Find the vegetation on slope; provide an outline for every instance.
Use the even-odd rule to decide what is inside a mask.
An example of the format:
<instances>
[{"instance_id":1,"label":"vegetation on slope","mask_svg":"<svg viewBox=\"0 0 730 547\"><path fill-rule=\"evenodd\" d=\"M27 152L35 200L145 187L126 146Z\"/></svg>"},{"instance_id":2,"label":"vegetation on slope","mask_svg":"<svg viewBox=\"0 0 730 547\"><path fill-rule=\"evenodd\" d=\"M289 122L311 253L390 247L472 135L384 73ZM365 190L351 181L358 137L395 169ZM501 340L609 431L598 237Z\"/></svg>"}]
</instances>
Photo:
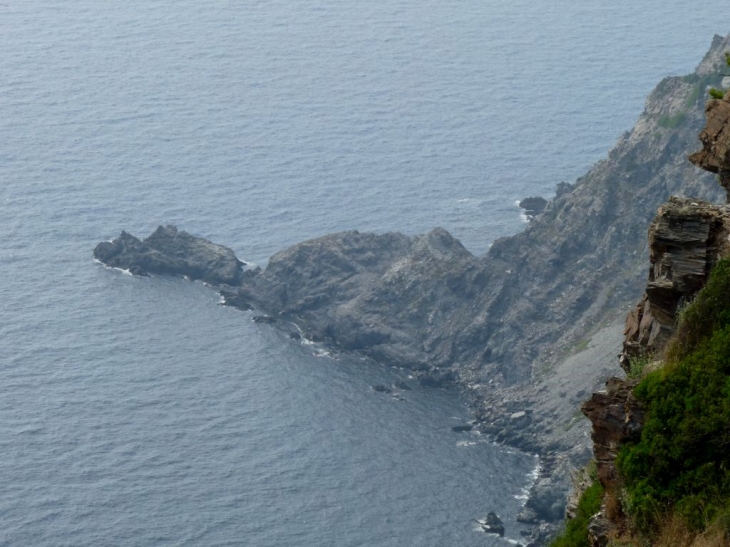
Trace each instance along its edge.
<instances>
[{"instance_id":1,"label":"vegetation on slope","mask_svg":"<svg viewBox=\"0 0 730 547\"><path fill-rule=\"evenodd\" d=\"M676 519L691 532L699 534L718 521L730 521L730 369L730 260L724 259L713 270L707 285L681 314L677 334L668 350L665 368L646 375L634 392L646 405L648 416L640 442L622 447L617 463L625 484L625 509L637 531L650 536L655 535L672 519Z\"/></svg>"},{"instance_id":2,"label":"vegetation on slope","mask_svg":"<svg viewBox=\"0 0 730 547\"><path fill-rule=\"evenodd\" d=\"M588 536L588 526L590 518L599 511L603 496L603 488L599 482L595 481L590 487L586 489L582 495L578 504L576 517L567 522L565 530L551 543L551 547L590 547Z\"/></svg>"}]
</instances>

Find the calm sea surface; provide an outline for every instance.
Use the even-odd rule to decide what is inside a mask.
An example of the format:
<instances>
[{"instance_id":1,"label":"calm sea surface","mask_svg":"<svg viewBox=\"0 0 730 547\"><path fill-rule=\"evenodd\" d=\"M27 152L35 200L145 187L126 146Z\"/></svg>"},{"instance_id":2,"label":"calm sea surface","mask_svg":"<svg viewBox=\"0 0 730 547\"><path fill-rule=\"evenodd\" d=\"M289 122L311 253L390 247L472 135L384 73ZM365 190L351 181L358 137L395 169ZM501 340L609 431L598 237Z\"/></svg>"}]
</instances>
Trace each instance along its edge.
<instances>
[{"instance_id":1,"label":"calm sea surface","mask_svg":"<svg viewBox=\"0 0 730 547\"><path fill-rule=\"evenodd\" d=\"M69 546L498 546L506 541L477 532L474 520L495 509L504 519L510 539L520 538L515 518L536 460L450 429L470 417L457 393L415 388L401 400L371 390L371 385L409 378L405 372L347 359L335 360L250 321L250 314L219 307L217 295L205 286L174 279L135 278L99 266L91 260L92 246L124 229L142 236L166 222L232 247L240 257L264 265L270 254L301 240L344 229L421 233L437 225L448 229L475 253L483 253L495 238L517 232L523 225L514 201L529 195L551 196L558 181L572 181L604 154L640 113L645 96L664 75L691 72L715 34L730 31L730 15L708 2L688 7L686 1L444 0L170 1L0 0L0 535L0 546Z\"/></svg>"}]
</instances>

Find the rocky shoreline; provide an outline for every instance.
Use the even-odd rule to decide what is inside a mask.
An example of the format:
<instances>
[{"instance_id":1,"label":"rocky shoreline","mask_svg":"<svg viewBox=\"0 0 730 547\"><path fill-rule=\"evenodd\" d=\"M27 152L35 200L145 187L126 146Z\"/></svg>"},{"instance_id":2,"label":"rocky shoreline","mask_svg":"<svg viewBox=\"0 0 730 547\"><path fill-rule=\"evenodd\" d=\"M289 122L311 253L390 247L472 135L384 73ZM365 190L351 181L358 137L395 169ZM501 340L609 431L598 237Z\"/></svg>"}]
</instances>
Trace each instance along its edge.
<instances>
[{"instance_id":1,"label":"rocky shoreline","mask_svg":"<svg viewBox=\"0 0 730 547\"><path fill-rule=\"evenodd\" d=\"M371 353L372 349L392 339L371 325L364 335L353 328L353 338L330 335L325 328L319 331L310 323L275 307L262 304L273 294L280 295L281 287L266 284L260 293L256 292L257 282L262 273L260 269L247 270L231 249L191 235L173 226L161 226L145 239L141 240L123 231L116 239L99 243L94 250L94 258L108 266L125 270L137 276L168 275L203 281L219 291L225 304L246 311L255 310L251 320L285 331L294 341L320 342L337 352L360 352L371 359L378 360L378 354ZM419 259L435 270L428 281L436 284L446 262L456 269L470 266L474 259L459 243L443 230L435 230L423 237L411 238L397 234L388 234L384 237L354 232L329 236L327 245L304 243L315 246L319 252L333 253L332 241L366 242L376 248L363 249L363 245L354 244L354 248L341 247L334 253L338 260L329 263L317 253L305 261L308 267L337 269L336 284L344 283L338 272L343 271L356 291L364 291L353 281L358 275L362 277L361 283L370 288L372 281L371 271L388 278L388 270L393 264L402 271L404 261L413 261L412 254L419 253ZM485 434L495 441L541 457L540 474L518 522L525 525L521 533L527 545L537 545L554 529L550 523L561 519L563 508L561 495L556 497L551 487L560 458L555 454L542 451L541 446L519 432L531 427L532 410L515 410L505 419L490 422L487 416L476 413L474 422L454 427L454 433ZM449 369L443 370L428 365L424 359L411 359L389 362L395 366L406 367L422 387L443 388L459 384L457 376ZM313 299L305 298L306 303L291 304L291 297L277 297L295 311L333 297L329 295ZM293 267L288 265L285 270L297 280L290 285L300 284L306 294L312 291L301 279L316 277L310 273L293 274ZM374 385L372 391L392 394L411 388L404 383L392 386ZM350 258L353 254L365 266L359 269ZM300 256L293 262L303 269L302 260ZM477 400L470 396L471 408L476 408ZM272 258L275 268L285 268ZM517 406L506 404L501 406L514 410ZM383 257L387 257L389 265L383 266ZM390 350L392 360L396 350ZM407 354L402 349L398 356ZM460 260L453 261L457 253Z\"/></svg>"},{"instance_id":2,"label":"rocky shoreline","mask_svg":"<svg viewBox=\"0 0 730 547\"><path fill-rule=\"evenodd\" d=\"M706 89L722 80L723 52L730 49L730 37L715 37L709 52L691 76L665 78L651 94L635 127L621 137L608 156L574 184L561 183L551 201L530 200L523 205L532 218L523 233L495 241L486 256L476 258L443 228L413 238L399 233L371 234L350 231L306 241L274 255L264 269L249 269L231 250L170 227L161 227L144 241L123 232L115 241L99 243L93 255L103 263L140 275L181 275L209 283L220 291L226 305L256 312L256 320L284 330L294 339L303 338L326 345L335 352L353 353L411 371L422 385L433 387L458 385L468 396L477 419L473 429L497 441L541 456L542 467L521 519L532 528L528 541L538 546L562 518L573 470L590 458L589 422L579 414L580 403L621 370L616 356L623 350L624 318L644 290L649 252L644 234L658 207L672 195L693 195L712 203L726 197L709 176L686 161L686 151L696 148L696 137L703 125ZM641 326L643 319L635 313L634 323Z\"/></svg>"}]
</instances>

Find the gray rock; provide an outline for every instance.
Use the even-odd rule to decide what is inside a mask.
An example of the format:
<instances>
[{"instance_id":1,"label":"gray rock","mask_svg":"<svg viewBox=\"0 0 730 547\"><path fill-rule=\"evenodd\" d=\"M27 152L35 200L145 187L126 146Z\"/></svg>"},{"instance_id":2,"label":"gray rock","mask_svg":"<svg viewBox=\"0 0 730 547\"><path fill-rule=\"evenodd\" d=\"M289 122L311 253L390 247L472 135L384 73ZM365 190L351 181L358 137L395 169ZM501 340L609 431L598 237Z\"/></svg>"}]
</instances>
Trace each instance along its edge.
<instances>
[{"instance_id":1,"label":"gray rock","mask_svg":"<svg viewBox=\"0 0 730 547\"><path fill-rule=\"evenodd\" d=\"M606 516L601 511L590 519L588 529L589 541L592 547L606 547L609 542L609 536L614 527Z\"/></svg>"},{"instance_id":2,"label":"gray rock","mask_svg":"<svg viewBox=\"0 0 730 547\"><path fill-rule=\"evenodd\" d=\"M219 292L223 299L222 305L234 307L245 311L253 309L253 306L243 297L240 294L237 290L223 288L219 290Z\"/></svg>"},{"instance_id":3,"label":"gray rock","mask_svg":"<svg viewBox=\"0 0 730 547\"><path fill-rule=\"evenodd\" d=\"M568 488L566 484L554 481L549 478L545 478L538 481L530 490L530 497L526 503L526 507L534 512L540 520L555 522L561 521L564 515L567 492Z\"/></svg>"}]
</instances>

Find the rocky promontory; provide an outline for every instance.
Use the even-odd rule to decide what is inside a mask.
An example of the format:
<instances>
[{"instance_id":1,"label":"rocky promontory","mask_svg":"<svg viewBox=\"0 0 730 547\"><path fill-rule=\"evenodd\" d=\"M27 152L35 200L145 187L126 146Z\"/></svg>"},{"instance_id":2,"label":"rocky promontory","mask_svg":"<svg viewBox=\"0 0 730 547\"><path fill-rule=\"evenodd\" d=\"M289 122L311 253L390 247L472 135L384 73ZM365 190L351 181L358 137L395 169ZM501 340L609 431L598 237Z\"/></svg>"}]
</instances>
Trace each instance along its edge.
<instances>
[{"instance_id":1,"label":"rocky promontory","mask_svg":"<svg viewBox=\"0 0 730 547\"><path fill-rule=\"evenodd\" d=\"M715 37L710 50L692 75L665 78L650 95L635 127L623 135L607 156L573 184L559 183L554 199L530 208L534 213L524 232L495 241L486 256L476 258L443 228L416 237L396 233L372 234L350 231L306 241L274 255L264 269L244 270L232 251L170 227L160 228L143 242L126 233L97 247L94 256L104 263L140 274L180 274L218 286L227 304L265 316L272 326L296 324L303 337L341 351L356 352L384 363L413 369L423 384L437 386L452 382L466 388L480 423L473 429L543 457L543 470L533 492L530 519L556 520L564 506L570 468L589 458L588 421L575 415L577 404L619 370L617 355L622 351L624 317L644 291L649 253L645 232L658 207L671 196L695 196L688 206L683 200L670 202L653 229L658 243L682 216L684 207L708 207L726 197L711 176L685 160L704 124L706 90L722 81L723 52L730 49L730 37ZM627 344L646 344L666 335L668 309L674 309L694 281L702 250L718 246L717 218L708 210L683 240L652 249L654 285L630 320ZM685 282L667 275L669 259L677 261L671 272L686 268Z\"/></svg>"}]
</instances>

